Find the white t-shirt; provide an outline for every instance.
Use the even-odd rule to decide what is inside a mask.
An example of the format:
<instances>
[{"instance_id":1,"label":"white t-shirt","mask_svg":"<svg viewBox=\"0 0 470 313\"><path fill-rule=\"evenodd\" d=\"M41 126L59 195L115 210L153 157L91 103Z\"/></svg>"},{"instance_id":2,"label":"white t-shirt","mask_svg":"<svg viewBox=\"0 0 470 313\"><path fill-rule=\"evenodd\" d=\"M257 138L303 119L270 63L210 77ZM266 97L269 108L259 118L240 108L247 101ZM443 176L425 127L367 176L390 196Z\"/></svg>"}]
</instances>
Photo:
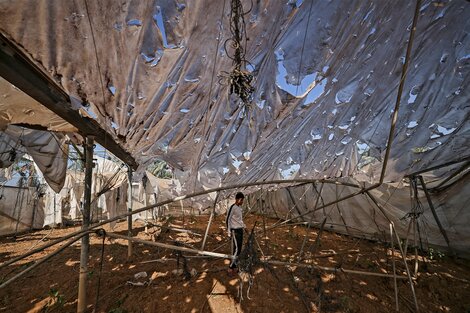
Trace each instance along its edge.
<instances>
[{"instance_id":1,"label":"white t-shirt","mask_svg":"<svg viewBox=\"0 0 470 313\"><path fill-rule=\"evenodd\" d=\"M242 209L239 205L233 204L229 209L227 219L228 230L233 229L245 228L245 224L243 222L243 214Z\"/></svg>"}]
</instances>

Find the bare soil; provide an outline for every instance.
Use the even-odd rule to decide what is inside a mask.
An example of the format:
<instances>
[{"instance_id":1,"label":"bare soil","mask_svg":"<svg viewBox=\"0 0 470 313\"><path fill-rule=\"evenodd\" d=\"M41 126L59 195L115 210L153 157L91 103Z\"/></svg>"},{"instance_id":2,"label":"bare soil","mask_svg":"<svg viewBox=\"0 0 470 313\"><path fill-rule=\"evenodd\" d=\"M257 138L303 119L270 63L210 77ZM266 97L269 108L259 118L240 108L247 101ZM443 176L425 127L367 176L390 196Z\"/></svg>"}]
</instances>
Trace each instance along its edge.
<instances>
[{"instance_id":1,"label":"bare soil","mask_svg":"<svg viewBox=\"0 0 470 313\"><path fill-rule=\"evenodd\" d=\"M200 257L185 253L179 255L175 251L134 243L132 259L127 258L127 241L105 238L104 257L101 264L102 239L91 234L88 291L88 311L116 313L133 312L358 312L390 312L395 310L394 279L345 273L341 269L392 274L392 260L390 247L383 244L324 231L314 252L313 250L319 230L297 225L276 228L267 231L264 238L262 217L253 215L246 218L247 232L258 221L255 233L258 254L270 259L287 262L297 262L305 233L309 234L302 262L335 268L337 271L323 271L316 269L291 266L255 265L252 285L245 276L241 298L239 294L240 279L238 275L232 276L227 272L228 260ZM78 288L80 245L79 241L0 291L0 312L76 312ZM420 256L419 269L414 285L421 312L470 312L470 266L468 260L454 259L435 252L432 258ZM200 248L209 216L175 217L167 225L171 227L188 229L195 233L179 232L151 225L145 234L143 223L135 221L133 235L143 239ZM0 238L0 258L3 262L80 228L69 227L37 231L14 238L8 237ZM230 254L230 243L224 231L224 216L217 216L212 223L205 250ZM55 246L0 270L0 278L2 282L59 247ZM413 298L408 280L398 279L399 312L414 312ZM397 275L406 276L404 264L399 253L395 251ZM122 221L115 227L114 232L126 235L127 222ZM413 272L415 265L410 252L408 258L408 266ZM146 277L136 278L135 274L146 272ZM96 303L98 282L100 286L99 299ZM278 221L269 219L266 224L271 225Z\"/></svg>"}]
</instances>

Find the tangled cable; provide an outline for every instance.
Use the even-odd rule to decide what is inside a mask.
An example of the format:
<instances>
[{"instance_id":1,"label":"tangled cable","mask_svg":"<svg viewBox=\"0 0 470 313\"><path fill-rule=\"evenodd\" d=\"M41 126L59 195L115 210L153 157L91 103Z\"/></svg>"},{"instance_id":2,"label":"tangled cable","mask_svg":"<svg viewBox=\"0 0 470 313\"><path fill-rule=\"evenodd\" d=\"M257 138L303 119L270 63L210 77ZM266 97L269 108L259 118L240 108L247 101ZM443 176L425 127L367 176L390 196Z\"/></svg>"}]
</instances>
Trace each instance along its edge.
<instances>
[{"instance_id":1,"label":"tangled cable","mask_svg":"<svg viewBox=\"0 0 470 313\"><path fill-rule=\"evenodd\" d=\"M224 44L224 48L227 55L232 61L233 67L231 73L224 72L228 79L230 84L230 94L237 94L247 109L251 100L255 88L251 85L254 77L246 68L249 63L246 59L246 46L248 39L246 35L246 27L244 19L244 16L251 12L251 8L246 12L243 11L243 7L240 0L231 0L230 21L230 26L231 38L227 39ZM233 54L229 52L228 45L233 50Z\"/></svg>"}]
</instances>

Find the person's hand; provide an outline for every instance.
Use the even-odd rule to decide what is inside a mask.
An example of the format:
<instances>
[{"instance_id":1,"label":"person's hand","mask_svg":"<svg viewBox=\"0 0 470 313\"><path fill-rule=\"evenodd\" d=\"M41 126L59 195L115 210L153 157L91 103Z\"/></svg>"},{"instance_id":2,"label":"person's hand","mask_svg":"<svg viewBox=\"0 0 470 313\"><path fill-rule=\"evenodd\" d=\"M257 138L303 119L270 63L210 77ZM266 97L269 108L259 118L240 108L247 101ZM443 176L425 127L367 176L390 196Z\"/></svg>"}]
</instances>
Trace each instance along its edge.
<instances>
[{"instance_id":1,"label":"person's hand","mask_svg":"<svg viewBox=\"0 0 470 313\"><path fill-rule=\"evenodd\" d=\"M230 231L228 230L227 232L228 238L231 238L232 235Z\"/></svg>"}]
</instances>

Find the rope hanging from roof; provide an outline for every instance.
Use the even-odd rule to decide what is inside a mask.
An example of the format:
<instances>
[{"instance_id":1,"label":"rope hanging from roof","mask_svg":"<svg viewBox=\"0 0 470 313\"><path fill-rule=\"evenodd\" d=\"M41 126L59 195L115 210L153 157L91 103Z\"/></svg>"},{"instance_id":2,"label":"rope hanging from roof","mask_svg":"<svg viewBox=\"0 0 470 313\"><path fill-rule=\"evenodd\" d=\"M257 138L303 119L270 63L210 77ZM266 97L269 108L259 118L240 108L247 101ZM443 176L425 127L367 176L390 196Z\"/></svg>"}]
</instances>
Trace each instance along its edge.
<instances>
[{"instance_id":1,"label":"rope hanging from roof","mask_svg":"<svg viewBox=\"0 0 470 313\"><path fill-rule=\"evenodd\" d=\"M229 94L237 94L245 106L245 109L249 109L249 105L252 99L252 95L254 91L254 87L252 86L253 76L246 68L249 63L246 59L246 43L249 40L246 35L246 27L244 17L246 15L251 11L251 7L247 12L243 12L243 7L240 0L231 0L230 21L230 30L232 37L226 40L224 47L227 55L232 61L233 67L231 72L227 73L229 77L230 87ZM228 52L227 43L232 48L233 54Z\"/></svg>"}]
</instances>

